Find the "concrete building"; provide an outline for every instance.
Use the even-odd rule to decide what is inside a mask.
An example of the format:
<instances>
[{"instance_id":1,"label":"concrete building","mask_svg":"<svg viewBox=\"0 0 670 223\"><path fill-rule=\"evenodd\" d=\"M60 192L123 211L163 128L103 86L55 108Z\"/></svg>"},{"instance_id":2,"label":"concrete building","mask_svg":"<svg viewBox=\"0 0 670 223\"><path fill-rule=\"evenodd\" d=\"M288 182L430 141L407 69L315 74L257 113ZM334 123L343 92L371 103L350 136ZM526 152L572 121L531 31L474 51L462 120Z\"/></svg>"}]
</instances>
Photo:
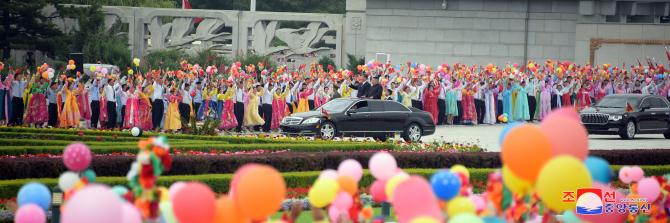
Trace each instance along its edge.
<instances>
[{"instance_id":1,"label":"concrete building","mask_svg":"<svg viewBox=\"0 0 670 223\"><path fill-rule=\"evenodd\" d=\"M648 57L667 64L664 49L664 45L670 45L670 1L653 1L643 0L633 1L599 0L582 1L574 0L367 0L365 7L365 54L367 59L374 58L376 53L389 53L394 63L412 61L428 64L455 63L481 64L492 63L503 64L508 62L521 63L527 59L542 61L547 59L570 60L580 63L592 62L596 63L629 64L637 63L638 58L643 61Z\"/></svg>"}]
</instances>

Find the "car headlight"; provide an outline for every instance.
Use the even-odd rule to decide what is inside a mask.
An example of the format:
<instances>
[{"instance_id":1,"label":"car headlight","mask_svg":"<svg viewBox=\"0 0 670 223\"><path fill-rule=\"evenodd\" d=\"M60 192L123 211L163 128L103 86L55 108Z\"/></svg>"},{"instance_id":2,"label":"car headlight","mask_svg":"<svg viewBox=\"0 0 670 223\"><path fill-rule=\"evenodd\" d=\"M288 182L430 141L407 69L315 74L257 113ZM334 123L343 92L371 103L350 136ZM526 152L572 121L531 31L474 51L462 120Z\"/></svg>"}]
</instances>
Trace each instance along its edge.
<instances>
[{"instance_id":1,"label":"car headlight","mask_svg":"<svg viewBox=\"0 0 670 223\"><path fill-rule=\"evenodd\" d=\"M621 115L610 115L609 118L610 121L617 121L621 120L623 116Z\"/></svg>"},{"instance_id":2,"label":"car headlight","mask_svg":"<svg viewBox=\"0 0 670 223\"><path fill-rule=\"evenodd\" d=\"M304 124L313 124L319 122L320 119L318 118L309 118L305 120L301 123Z\"/></svg>"}]
</instances>

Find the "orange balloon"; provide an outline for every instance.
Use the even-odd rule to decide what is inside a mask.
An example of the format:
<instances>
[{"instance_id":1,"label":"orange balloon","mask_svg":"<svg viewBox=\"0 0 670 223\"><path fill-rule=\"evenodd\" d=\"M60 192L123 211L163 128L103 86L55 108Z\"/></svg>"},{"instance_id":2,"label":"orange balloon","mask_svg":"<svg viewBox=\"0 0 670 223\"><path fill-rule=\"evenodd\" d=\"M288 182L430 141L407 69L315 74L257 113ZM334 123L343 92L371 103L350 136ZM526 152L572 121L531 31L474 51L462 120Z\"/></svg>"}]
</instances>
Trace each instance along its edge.
<instances>
[{"instance_id":1,"label":"orange balloon","mask_svg":"<svg viewBox=\"0 0 670 223\"><path fill-rule=\"evenodd\" d=\"M339 184L341 189L349 194L353 196L357 193L357 184L355 180L352 177L348 176L339 176L337 180L338 184Z\"/></svg>"},{"instance_id":2,"label":"orange balloon","mask_svg":"<svg viewBox=\"0 0 670 223\"><path fill-rule=\"evenodd\" d=\"M588 154L588 133L582 124L576 119L565 116L556 115L552 116L548 116L545 120L543 120L540 127L548 138L551 144L552 152L553 156L562 155L571 155L581 160L585 160Z\"/></svg>"},{"instance_id":3,"label":"orange balloon","mask_svg":"<svg viewBox=\"0 0 670 223\"><path fill-rule=\"evenodd\" d=\"M247 219L244 219L238 207L235 206L234 200L230 197L225 195L216 200L216 211L213 223L214 222L219 223L244 223L251 222Z\"/></svg>"},{"instance_id":4,"label":"orange balloon","mask_svg":"<svg viewBox=\"0 0 670 223\"><path fill-rule=\"evenodd\" d=\"M502 145L501 152L502 163L507 166L519 177L531 182L535 182L542 167L552 156L551 145L549 139L541 129L533 125L525 124L511 130L505 138Z\"/></svg>"},{"instance_id":5,"label":"orange balloon","mask_svg":"<svg viewBox=\"0 0 670 223\"><path fill-rule=\"evenodd\" d=\"M43 79L48 79L48 73L47 72L43 72L41 75Z\"/></svg>"},{"instance_id":6,"label":"orange balloon","mask_svg":"<svg viewBox=\"0 0 670 223\"><path fill-rule=\"evenodd\" d=\"M240 178L234 190L234 198L244 217L250 218L252 220L263 220L278 211L282 202L286 195L286 184L281 174L275 169L269 166L263 165L259 165L247 171Z\"/></svg>"}]
</instances>

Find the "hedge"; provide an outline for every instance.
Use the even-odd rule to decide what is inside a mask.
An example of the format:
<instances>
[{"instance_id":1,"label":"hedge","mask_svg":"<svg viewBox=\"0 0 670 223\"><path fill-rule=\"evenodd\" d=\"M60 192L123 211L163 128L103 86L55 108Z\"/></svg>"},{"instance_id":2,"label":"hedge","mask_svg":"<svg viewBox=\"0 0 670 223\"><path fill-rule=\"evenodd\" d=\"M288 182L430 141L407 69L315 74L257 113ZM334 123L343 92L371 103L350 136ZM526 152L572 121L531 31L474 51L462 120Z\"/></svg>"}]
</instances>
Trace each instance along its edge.
<instances>
[{"instance_id":1,"label":"hedge","mask_svg":"<svg viewBox=\"0 0 670 223\"><path fill-rule=\"evenodd\" d=\"M158 185L167 187L173 183L179 181L199 181L208 185L217 193L227 193L229 189L229 183L233 174L208 174L204 175L186 175L164 176L159 177L157 181ZM58 178L40 178L36 179L30 179L8 180L0 181L0 199L4 199L16 197L16 195L21 186L30 182L40 182L53 189L57 184ZM287 172L282 174L286 182L287 187L292 188L309 188L318 177L320 173L319 171L311 171L309 172ZM488 178L488 174L494 169L470 169L471 182L486 182ZM109 185L126 185L128 180L124 177L98 177L95 182L103 183ZM409 174L420 175L429 178L437 169L405 169ZM359 187L364 188L372 184L374 180L370 173L366 170L363 177L359 183ZM479 187L474 191L479 192L483 190L483 187Z\"/></svg>"},{"instance_id":2,"label":"hedge","mask_svg":"<svg viewBox=\"0 0 670 223\"><path fill-rule=\"evenodd\" d=\"M348 159L356 159L366 168L368 161L374 152L366 151L354 152L296 152L230 155L173 155L173 165L171 170L165 174L173 175L232 173L245 163L260 163L270 165L283 172L310 171L328 169L336 169L341 161ZM471 168L500 168L501 164L498 153L477 152L469 153L450 153L428 152L423 153L397 152L392 152L396 159L399 166L405 168L445 168L455 164L462 164ZM12 158L0 159L0 179L42 178L57 177L66 169L60 158L38 157L13 159ZM135 158L131 156L96 156L92 163L92 169L101 176L124 176ZM636 163L619 163L609 160L612 165L650 165L641 160Z\"/></svg>"}]
</instances>

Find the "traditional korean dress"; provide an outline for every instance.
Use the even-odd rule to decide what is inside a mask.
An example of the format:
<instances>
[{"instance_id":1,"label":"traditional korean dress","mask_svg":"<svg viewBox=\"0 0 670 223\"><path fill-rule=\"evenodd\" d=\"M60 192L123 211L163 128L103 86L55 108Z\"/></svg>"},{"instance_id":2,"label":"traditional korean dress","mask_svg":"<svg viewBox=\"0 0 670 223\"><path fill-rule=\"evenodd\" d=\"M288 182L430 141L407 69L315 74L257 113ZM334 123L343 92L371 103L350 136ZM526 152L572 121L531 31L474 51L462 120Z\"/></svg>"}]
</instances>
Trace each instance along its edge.
<instances>
[{"instance_id":1,"label":"traditional korean dress","mask_svg":"<svg viewBox=\"0 0 670 223\"><path fill-rule=\"evenodd\" d=\"M48 117L46 99L45 95L47 87L47 83L34 83L31 89L31 93L32 95L29 100L28 107L25 122L29 124L35 124L37 125L42 124L48 121Z\"/></svg>"},{"instance_id":2,"label":"traditional korean dress","mask_svg":"<svg viewBox=\"0 0 670 223\"><path fill-rule=\"evenodd\" d=\"M151 102L149 99L148 95L143 93L144 92L140 92L139 95L138 105L139 109L138 113L139 113L140 128L144 130L149 130L153 129L153 126L151 112Z\"/></svg>"},{"instance_id":3,"label":"traditional korean dress","mask_svg":"<svg viewBox=\"0 0 670 223\"><path fill-rule=\"evenodd\" d=\"M311 89L305 90L303 91L298 94L298 106L295 113L306 112L308 112L309 111L308 96L312 94L313 93L313 89L309 88Z\"/></svg>"},{"instance_id":4,"label":"traditional korean dress","mask_svg":"<svg viewBox=\"0 0 670 223\"><path fill-rule=\"evenodd\" d=\"M552 84L551 82L546 84L544 82L541 87L540 99L540 103L539 116L540 120L544 119L551 111L551 96Z\"/></svg>"},{"instance_id":5,"label":"traditional korean dress","mask_svg":"<svg viewBox=\"0 0 670 223\"><path fill-rule=\"evenodd\" d=\"M477 119L477 115L475 107L474 99L475 89L467 90L469 89L464 89L462 93L462 102L463 112L462 121L469 121L473 123L476 123Z\"/></svg>"},{"instance_id":6,"label":"traditional korean dress","mask_svg":"<svg viewBox=\"0 0 670 223\"><path fill-rule=\"evenodd\" d=\"M590 90L586 89L587 88L582 88L581 90L577 92L577 100L576 107L578 111L582 110L584 108L591 106L591 99L589 93Z\"/></svg>"},{"instance_id":7,"label":"traditional korean dress","mask_svg":"<svg viewBox=\"0 0 670 223\"><path fill-rule=\"evenodd\" d=\"M108 122L107 103L107 98L103 88L100 88L100 119L99 117L100 126L104 128L104 127L108 125L105 124Z\"/></svg>"},{"instance_id":8,"label":"traditional korean dress","mask_svg":"<svg viewBox=\"0 0 670 223\"><path fill-rule=\"evenodd\" d=\"M123 128L128 129L135 127L141 127L141 123L139 108L140 110L139 103L139 97L137 94L133 93L129 93L127 99L125 108Z\"/></svg>"},{"instance_id":9,"label":"traditional korean dress","mask_svg":"<svg viewBox=\"0 0 670 223\"><path fill-rule=\"evenodd\" d=\"M166 113L165 114L164 126L164 130L178 130L182 128L180 114L179 115L178 104L179 104L181 100L181 96L173 95L169 95L168 98L168 108Z\"/></svg>"},{"instance_id":10,"label":"traditional korean dress","mask_svg":"<svg viewBox=\"0 0 670 223\"><path fill-rule=\"evenodd\" d=\"M234 113L234 105L235 103L233 99L233 95L235 94L236 88L234 87L229 87L226 91L222 96L222 99L224 102L223 108L219 125L219 128L227 130L237 127L238 123Z\"/></svg>"},{"instance_id":11,"label":"traditional korean dress","mask_svg":"<svg viewBox=\"0 0 670 223\"><path fill-rule=\"evenodd\" d=\"M530 119L529 108L528 102L527 93L524 87L522 87L519 85L515 85L515 89L517 93L517 95L514 107L513 115L513 119L511 120L521 121L528 120Z\"/></svg>"},{"instance_id":12,"label":"traditional korean dress","mask_svg":"<svg viewBox=\"0 0 670 223\"><path fill-rule=\"evenodd\" d=\"M510 119L512 116L513 106L514 106L512 98L513 93L511 88L507 87L503 90L502 96L503 98L503 114L506 114Z\"/></svg>"},{"instance_id":13,"label":"traditional korean dress","mask_svg":"<svg viewBox=\"0 0 670 223\"><path fill-rule=\"evenodd\" d=\"M496 100L495 95L497 92L497 87L493 86L489 86L484 90L485 110L484 116L483 123L490 124L495 124L496 122Z\"/></svg>"},{"instance_id":14,"label":"traditional korean dress","mask_svg":"<svg viewBox=\"0 0 670 223\"><path fill-rule=\"evenodd\" d=\"M260 98L263 94L263 91L259 92L254 92L256 91L252 88L248 93L249 100L247 106L247 108L244 115L243 125L249 127L264 125L265 121L264 120L259 114L258 108L260 103Z\"/></svg>"},{"instance_id":15,"label":"traditional korean dress","mask_svg":"<svg viewBox=\"0 0 670 223\"><path fill-rule=\"evenodd\" d=\"M70 89L70 83L68 82L63 89L62 93L66 94L65 95L65 100L63 104L63 108L61 110L59 114L60 123L59 127L66 128L74 127L78 126L80 119L80 115L79 108L76 96L76 92ZM58 98L60 99L63 97L59 96Z\"/></svg>"},{"instance_id":16,"label":"traditional korean dress","mask_svg":"<svg viewBox=\"0 0 670 223\"><path fill-rule=\"evenodd\" d=\"M431 90L432 89L426 88L424 91L424 111L429 112L431 115L434 122L435 123L437 123L439 110L437 106L437 97L439 96L439 92L442 88L436 87Z\"/></svg>"},{"instance_id":17,"label":"traditional korean dress","mask_svg":"<svg viewBox=\"0 0 670 223\"><path fill-rule=\"evenodd\" d=\"M453 86L447 90L446 95L446 101L445 106L446 104L446 108L445 110L447 115L451 115L453 117L459 116L458 109L458 100L457 91L460 89L455 88L454 89Z\"/></svg>"},{"instance_id":18,"label":"traditional korean dress","mask_svg":"<svg viewBox=\"0 0 670 223\"><path fill-rule=\"evenodd\" d=\"M286 89L282 92L276 91L275 92L273 96L272 107L273 108L272 117L271 129L274 130L279 128L282 120L285 116L287 113L287 105L285 101L286 96L287 96L290 91L290 89Z\"/></svg>"},{"instance_id":19,"label":"traditional korean dress","mask_svg":"<svg viewBox=\"0 0 670 223\"><path fill-rule=\"evenodd\" d=\"M81 92L77 95L77 101L79 106L79 110L81 118L85 120L90 120L91 118L91 110L89 100L89 93L87 89L85 89L83 84L79 84L79 90L77 91Z\"/></svg>"}]
</instances>

